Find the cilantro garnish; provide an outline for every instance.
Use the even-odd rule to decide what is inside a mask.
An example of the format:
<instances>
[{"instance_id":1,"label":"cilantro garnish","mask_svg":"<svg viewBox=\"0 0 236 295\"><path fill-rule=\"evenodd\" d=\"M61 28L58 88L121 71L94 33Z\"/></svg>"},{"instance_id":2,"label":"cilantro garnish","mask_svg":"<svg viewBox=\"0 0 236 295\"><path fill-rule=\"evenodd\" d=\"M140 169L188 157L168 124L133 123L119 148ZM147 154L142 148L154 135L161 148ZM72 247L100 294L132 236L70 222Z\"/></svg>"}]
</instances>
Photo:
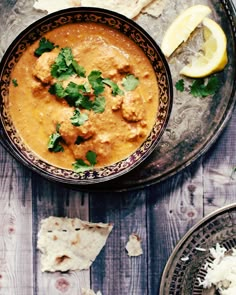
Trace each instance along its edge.
<instances>
[{"instance_id":1,"label":"cilantro garnish","mask_svg":"<svg viewBox=\"0 0 236 295\"><path fill-rule=\"evenodd\" d=\"M91 88L89 83L87 82L84 83L84 88L86 93L90 93L91 92Z\"/></svg>"},{"instance_id":2,"label":"cilantro garnish","mask_svg":"<svg viewBox=\"0 0 236 295\"><path fill-rule=\"evenodd\" d=\"M77 159L75 163L72 164L73 167L75 172L78 173L86 171L90 169L91 168L93 167L91 166L86 163L81 159Z\"/></svg>"},{"instance_id":3,"label":"cilantro garnish","mask_svg":"<svg viewBox=\"0 0 236 295\"><path fill-rule=\"evenodd\" d=\"M91 110L93 102L90 100L89 96L86 95L86 93L88 93L86 88L85 85L81 84L77 84L73 82L70 82L66 88L65 91L65 98L68 103L70 106L81 107L88 110Z\"/></svg>"},{"instance_id":4,"label":"cilantro garnish","mask_svg":"<svg viewBox=\"0 0 236 295\"><path fill-rule=\"evenodd\" d=\"M86 158L92 167L93 166L97 163L97 157L96 153L92 151L88 151L86 155Z\"/></svg>"},{"instance_id":5,"label":"cilantro garnish","mask_svg":"<svg viewBox=\"0 0 236 295\"><path fill-rule=\"evenodd\" d=\"M100 96L96 97L93 103L92 110L96 113L103 113L105 110L106 102L104 97L103 96Z\"/></svg>"},{"instance_id":6,"label":"cilantro garnish","mask_svg":"<svg viewBox=\"0 0 236 295\"><path fill-rule=\"evenodd\" d=\"M56 78L60 80L65 80L71 76L71 75L76 74L80 76L85 77L85 69L77 63L74 59L71 48L67 47L61 49L54 63L51 68L51 75Z\"/></svg>"},{"instance_id":7,"label":"cilantro garnish","mask_svg":"<svg viewBox=\"0 0 236 295\"><path fill-rule=\"evenodd\" d=\"M15 88L16 86L17 88L18 84L17 79L12 79L12 82Z\"/></svg>"},{"instance_id":8,"label":"cilantro garnish","mask_svg":"<svg viewBox=\"0 0 236 295\"><path fill-rule=\"evenodd\" d=\"M181 79L177 81L175 85L175 86L178 91L183 92L184 90L184 81L185 80Z\"/></svg>"},{"instance_id":9,"label":"cilantro garnish","mask_svg":"<svg viewBox=\"0 0 236 295\"><path fill-rule=\"evenodd\" d=\"M93 103L86 94L89 93L87 85L83 84L77 84L73 82L70 82L65 89L62 85L61 83L55 83L49 88L49 92L59 97L59 98L63 98L67 101L70 106L80 107L81 106L86 109L90 110L92 109L92 105Z\"/></svg>"},{"instance_id":10,"label":"cilantro garnish","mask_svg":"<svg viewBox=\"0 0 236 295\"><path fill-rule=\"evenodd\" d=\"M123 77L122 83L122 87L123 85L126 91L131 91L135 89L137 88L135 87L137 87L139 83L139 79L133 75L132 74L128 74L124 79Z\"/></svg>"},{"instance_id":11,"label":"cilantro garnish","mask_svg":"<svg viewBox=\"0 0 236 295\"><path fill-rule=\"evenodd\" d=\"M65 91L65 90L61 84L59 83L55 83L52 85L51 86L48 91L49 91L50 94L53 94L59 97L60 98L64 98L66 94Z\"/></svg>"},{"instance_id":12,"label":"cilantro garnish","mask_svg":"<svg viewBox=\"0 0 236 295\"><path fill-rule=\"evenodd\" d=\"M49 138L48 146L48 150L52 152L63 152L64 150L63 146L60 143L60 142L62 139L62 138L59 132L60 125L58 123L56 127L56 132L50 135Z\"/></svg>"},{"instance_id":13,"label":"cilantro garnish","mask_svg":"<svg viewBox=\"0 0 236 295\"><path fill-rule=\"evenodd\" d=\"M65 90L65 98L69 104L69 105L74 106L79 106L83 98L84 86L79 84L73 83L75 82L70 82L67 86Z\"/></svg>"},{"instance_id":14,"label":"cilantro garnish","mask_svg":"<svg viewBox=\"0 0 236 295\"><path fill-rule=\"evenodd\" d=\"M204 79L198 79L194 81L190 88L190 93L195 97L205 97L209 95L215 94L219 87L219 81L217 77L213 76L209 78L207 82L206 83Z\"/></svg>"},{"instance_id":15,"label":"cilantro garnish","mask_svg":"<svg viewBox=\"0 0 236 295\"><path fill-rule=\"evenodd\" d=\"M79 77L86 77L85 73L86 74L85 68L77 63L74 59L72 62L72 65L75 71Z\"/></svg>"},{"instance_id":16,"label":"cilantro garnish","mask_svg":"<svg viewBox=\"0 0 236 295\"><path fill-rule=\"evenodd\" d=\"M96 96L102 93L103 92L105 87L103 83L103 79L101 75L101 72L96 70L92 70L88 77L89 82L91 85L94 91L94 93Z\"/></svg>"},{"instance_id":17,"label":"cilantro garnish","mask_svg":"<svg viewBox=\"0 0 236 295\"><path fill-rule=\"evenodd\" d=\"M71 116L70 120L72 124L72 125L76 126L80 126L84 124L88 119L88 115L84 113L81 113L79 109L77 107L74 112L72 118Z\"/></svg>"},{"instance_id":18,"label":"cilantro garnish","mask_svg":"<svg viewBox=\"0 0 236 295\"><path fill-rule=\"evenodd\" d=\"M83 97L79 103L78 105L77 103L75 104L78 108L80 106L85 109L89 110L93 109L93 101L87 96L83 96Z\"/></svg>"},{"instance_id":19,"label":"cilantro garnish","mask_svg":"<svg viewBox=\"0 0 236 295\"><path fill-rule=\"evenodd\" d=\"M34 52L36 56L41 56L43 53L52 51L56 46L51 42L44 37L45 38L42 38L39 42L39 47L34 51L36 52Z\"/></svg>"},{"instance_id":20,"label":"cilantro garnish","mask_svg":"<svg viewBox=\"0 0 236 295\"><path fill-rule=\"evenodd\" d=\"M121 90L117 84L108 78L104 78L106 79L103 79L103 83L104 83L112 88L112 93L114 96L118 95L122 95L124 94L123 90Z\"/></svg>"},{"instance_id":21,"label":"cilantro garnish","mask_svg":"<svg viewBox=\"0 0 236 295\"><path fill-rule=\"evenodd\" d=\"M92 151L88 151L86 154L86 158L89 163L90 164L88 164L81 159L77 159L75 163L72 164L74 171L78 173L83 172L87 170L92 169L97 162L97 157L96 153Z\"/></svg>"},{"instance_id":22,"label":"cilantro garnish","mask_svg":"<svg viewBox=\"0 0 236 295\"><path fill-rule=\"evenodd\" d=\"M75 142L76 145L78 145L84 142L85 140L83 137L79 136L78 136Z\"/></svg>"},{"instance_id":23,"label":"cilantro garnish","mask_svg":"<svg viewBox=\"0 0 236 295\"><path fill-rule=\"evenodd\" d=\"M84 84L77 84L73 82L70 82L67 86L66 88L63 88L62 84L58 83L54 83L49 89L49 92L59 97L60 98L64 98L70 106L74 106L77 108L81 107L88 110L92 110L96 113L100 113L104 112L105 108L105 98L100 96L96 97L94 101L90 99L91 98L87 95L88 91L88 86ZM78 112L72 117L74 122L78 120ZM79 120L84 120L85 118L85 114L81 114L81 119ZM77 119L73 118L76 117Z\"/></svg>"}]
</instances>

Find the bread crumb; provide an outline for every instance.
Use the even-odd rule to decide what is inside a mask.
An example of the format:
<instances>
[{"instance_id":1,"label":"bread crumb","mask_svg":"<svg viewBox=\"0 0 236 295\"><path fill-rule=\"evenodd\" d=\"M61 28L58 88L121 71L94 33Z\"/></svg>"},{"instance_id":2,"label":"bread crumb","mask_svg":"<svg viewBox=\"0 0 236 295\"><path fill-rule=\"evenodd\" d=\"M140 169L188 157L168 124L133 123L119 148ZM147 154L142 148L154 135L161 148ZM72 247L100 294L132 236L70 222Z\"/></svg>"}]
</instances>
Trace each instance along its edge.
<instances>
[{"instance_id":1,"label":"bread crumb","mask_svg":"<svg viewBox=\"0 0 236 295\"><path fill-rule=\"evenodd\" d=\"M126 245L126 247L125 247L127 251L129 256L139 256L143 254L143 251L141 247L141 239L138 235L133 233L129 236L129 240Z\"/></svg>"}]
</instances>

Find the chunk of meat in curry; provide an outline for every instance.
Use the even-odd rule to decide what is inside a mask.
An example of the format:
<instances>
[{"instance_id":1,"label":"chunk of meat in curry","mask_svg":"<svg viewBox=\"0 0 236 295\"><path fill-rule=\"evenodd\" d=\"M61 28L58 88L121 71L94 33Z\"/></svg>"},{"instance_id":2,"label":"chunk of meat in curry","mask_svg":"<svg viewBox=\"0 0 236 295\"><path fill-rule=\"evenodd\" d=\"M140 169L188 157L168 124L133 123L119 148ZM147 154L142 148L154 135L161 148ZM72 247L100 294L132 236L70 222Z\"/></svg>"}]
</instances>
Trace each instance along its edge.
<instances>
[{"instance_id":1,"label":"chunk of meat in curry","mask_svg":"<svg viewBox=\"0 0 236 295\"><path fill-rule=\"evenodd\" d=\"M38 59L35 64L33 74L34 72L35 77L39 79L41 82L46 84L48 83L52 83L54 79L53 78L51 74L51 67L55 62L55 60L58 55L58 53L56 52L45 52L45 53L41 55Z\"/></svg>"}]
</instances>

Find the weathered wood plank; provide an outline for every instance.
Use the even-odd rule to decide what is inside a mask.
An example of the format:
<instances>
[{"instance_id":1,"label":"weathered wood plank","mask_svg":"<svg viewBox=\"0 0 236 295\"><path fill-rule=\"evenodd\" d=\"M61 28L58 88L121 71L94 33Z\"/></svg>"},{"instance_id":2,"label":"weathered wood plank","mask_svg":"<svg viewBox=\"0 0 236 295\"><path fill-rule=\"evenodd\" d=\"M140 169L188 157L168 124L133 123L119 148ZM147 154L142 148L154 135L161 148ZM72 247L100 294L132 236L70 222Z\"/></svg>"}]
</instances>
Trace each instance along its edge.
<instances>
[{"instance_id":1,"label":"weathered wood plank","mask_svg":"<svg viewBox=\"0 0 236 295\"><path fill-rule=\"evenodd\" d=\"M143 295L147 294L147 273L146 269L147 257L146 228L146 196L143 190L126 193L104 193L90 195L90 220L94 222L100 221L113 223L114 227L109 237L106 245L93 264L91 270L91 278L92 288L96 291L101 290L103 295L110 294L116 295L127 294ZM142 241L143 255L136 257L128 257L125 246L131 233L136 233L141 237Z\"/></svg>"},{"instance_id":2,"label":"weathered wood plank","mask_svg":"<svg viewBox=\"0 0 236 295\"><path fill-rule=\"evenodd\" d=\"M147 213L147 232L148 254L147 266L148 268L148 286L149 294L158 294L161 277L164 267L173 249L185 233L198 221L203 217L203 201L202 178L201 160L199 160L194 167L190 167L166 181L160 184L150 187L147 191L147 198L148 202Z\"/></svg>"},{"instance_id":3,"label":"weathered wood plank","mask_svg":"<svg viewBox=\"0 0 236 295\"><path fill-rule=\"evenodd\" d=\"M66 273L57 272L53 273L42 273L40 269L40 254L38 250L36 250L37 246L37 234L39 230L41 220L50 216L68 217L72 218L77 217L85 220L89 219L88 215L89 211L88 198L87 194L78 192L50 182L34 174L32 184L33 214L33 221L34 219L33 228L34 232L33 239L34 259L33 257L34 275L34 294L41 295L50 294L57 295L61 294L80 295L82 288L89 288L90 284L89 270L81 271L74 271Z\"/></svg>"},{"instance_id":4,"label":"weathered wood plank","mask_svg":"<svg viewBox=\"0 0 236 295\"><path fill-rule=\"evenodd\" d=\"M204 188L204 214L208 214L213 211L225 205L227 205L233 202L236 202L236 173L233 174L233 168L236 167L236 109L226 129L214 145L205 156L203 161L204 167L204 180L203 184Z\"/></svg>"},{"instance_id":5,"label":"weathered wood plank","mask_svg":"<svg viewBox=\"0 0 236 295\"><path fill-rule=\"evenodd\" d=\"M19 164L0 146L0 180L0 206L1 210L0 215L0 222L1 226L0 231L0 295L12 295L33 294L33 280L32 257L32 215L31 192L31 174L28 169Z\"/></svg>"}]
</instances>

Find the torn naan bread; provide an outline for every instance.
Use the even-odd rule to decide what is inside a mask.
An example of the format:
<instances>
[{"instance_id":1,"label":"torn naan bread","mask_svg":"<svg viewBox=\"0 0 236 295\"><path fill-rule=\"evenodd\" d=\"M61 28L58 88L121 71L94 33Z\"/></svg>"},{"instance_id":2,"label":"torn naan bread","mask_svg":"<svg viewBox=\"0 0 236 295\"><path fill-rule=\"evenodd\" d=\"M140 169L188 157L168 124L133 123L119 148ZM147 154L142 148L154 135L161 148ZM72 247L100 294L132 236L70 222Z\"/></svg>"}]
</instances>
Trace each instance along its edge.
<instances>
[{"instance_id":1,"label":"torn naan bread","mask_svg":"<svg viewBox=\"0 0 236 295\"><path fill-rule=\"evenodd\" d=\"M41 221L41 227L38 236L38 242L37 246L41 253L41 268L42 272L46 271L51 272L60 271L64 272L70 270L79 270L88 269L105 244L108 237L114 225L103 223L93 223L81 220L77 218L61 218L52 216Z\"/></svg>"},{"instance_id":2,"label":"torn naan bread","mask_svg":"<svg viewBox=\"0 0 236 295\"><path fill-rule=\"evenodd\" d=\"M111 0L107 1L101 0L50 0L36 0L33 7L38 10L45 11L51 13L56 11L62 9L79 6L88 7L97 7L106 9L114 11L124 15L130 18L134 18L139 14L141 10L154 0L134 0L130 1L122 0Z\"/></svg>"},{"instance_id":3,"label":"torn naan bread","mask_svg":"<svg viewBox=\"0 0 236 295\"><path fill-rule=\"evenodd\" d=\"M64 9L72 7L77 7L81 5L81 1L79 0L36 0L33 6L35 9L43 11L48 11L46 12L51 13L57 11L61 9Z\"/></svg>"},{"instance_id":4,"label":"torn naan bread","mask_svg":"<svg viewBox=\"0 0 236 295\"><path fill-rule=\"evenodd\" d=\"M155 0L153 1L145 7L144 8L141 12L145 14L147 14L157 18L158 17L160 16L167 5L169 0Z\"/></svg>"},{"instance_id":5,"label":"torn naan bread","mask_svg":"<svg viewBox=\"0 0 236 295\"><path fill-rule=\"evenodd\" d=\"M128 0L130 1L124 0L110 0L106 1L102 0L81 0L81 6L96 7L107 9L117 12L126 16L129 18L133 18L137 16L143 8L153 1L154 0Z\"/></svg>"}]
</instances>

